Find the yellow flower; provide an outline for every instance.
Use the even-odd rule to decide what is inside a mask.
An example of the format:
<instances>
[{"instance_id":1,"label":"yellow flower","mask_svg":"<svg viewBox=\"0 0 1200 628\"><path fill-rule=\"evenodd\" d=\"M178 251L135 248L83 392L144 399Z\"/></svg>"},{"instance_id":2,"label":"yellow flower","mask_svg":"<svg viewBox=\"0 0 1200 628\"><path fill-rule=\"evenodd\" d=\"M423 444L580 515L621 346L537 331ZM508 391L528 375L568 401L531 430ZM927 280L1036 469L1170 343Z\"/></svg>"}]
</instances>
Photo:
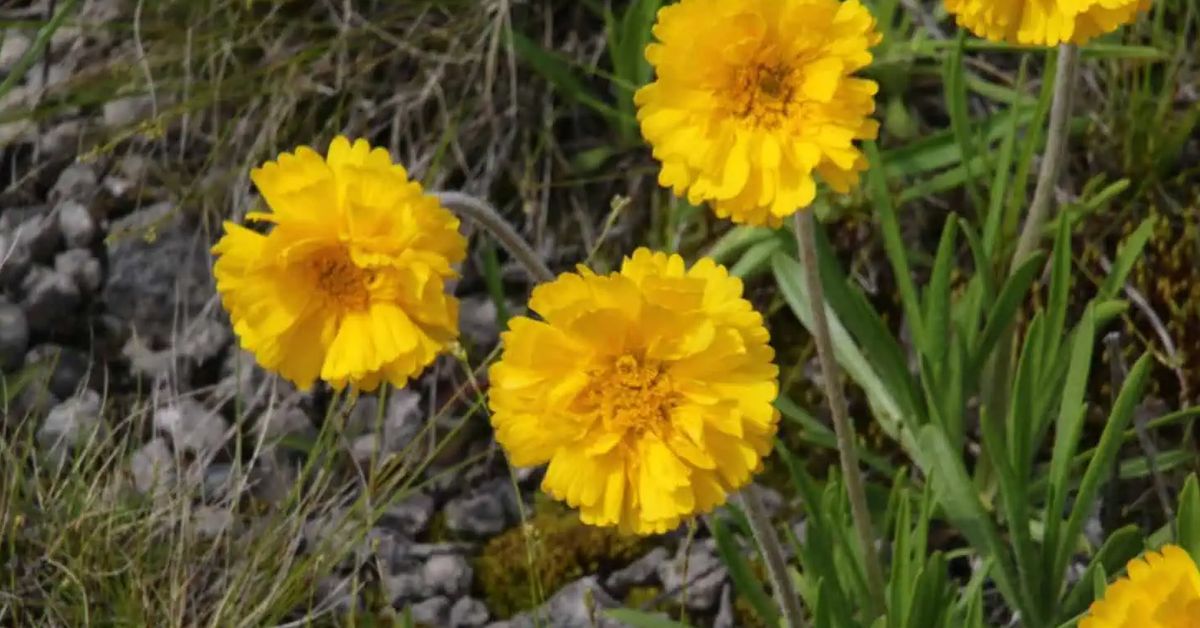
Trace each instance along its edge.
<instances>
[{"instance_id":1,"label":"yellow flower","mask_svg":"<svg viewBox=\"0 0 1200 628\"><path fill-rule=\"evenodd\" d=\"M848 193L867 163L853 140L876 138L879 123L872 119L876 82L851 76L873 60L869 48L880 40L873 17L858 1L818 0L683 0L660 10L653 32L659 42L647 46L646 55L658 78L634 95L642 132L662 166L658 182L694 204L711 201L717 214L739 223L779 225L783 218L811 204L817 191L814 173L837 192Z\"/></svg>"},{"instance_id":2,"label":"yellow flower","mask_svg":"<svg viewBox=\"0 0 1200 628\"><path fill-rule=\"evenodd\" d=\"M944 0L947 10L956 16L956 22L976 35L990 40L1029 45L1056 45L1060 43L1084 44L1093 37L1108 33L1134 20L1138 12L1146 10L1150 4L1149 0Z\"/></svg>"},{"instance_id":3,"label":"yellow flower","mask_svg":"<svg viewBox=\"0 0 1200 628\"><path fill-rule=\"evenodd\" d=\"M1144 556L1129 562L1127 566L1127 576L1108 586L1102 599L1092 604L1086 617L1079 624L1079 628L1200 628L1200 571L1187 552L1178 546L1168 545L1159 552L1147 552Z\"/></svg>"},{"instance_id":4,"label":"yellow flower","mask_svg":"<svg viewBox=\"0 0 1200 628\"><path fill-rule=\"evenodd\" d=\"M445 280L456 275L451 266L464 258L466 242L458 231L459 221L408 177L404 167L393 164L386 150L338 136L331 144L326 159L306 146L250 172L270 211L248 213L247 219L274 224L266 235L227 221L224 236L214 247L216 285L242 347L254 354L264 368L275 371L298 386L308 388L317 377L340 389L348 384L369 392L385 381L401 386L427 366L457 335L458 301L445 293Z\"/></svg>"},{"instance_id":5,"label":"yellow flower","mask_svg":"<svg viewBox=\"0 0 1200 628\"><path fill-rule=\"evenodd\" d=\"M777 370L761 315L742 296L742 283L710 259L703 259L687 270L681 257L639 249L624 262L620 271L600 277L583 266L535 289L529 305L543 320L515 317L503 337L504 353L490 371L490 401L497 437L516 467L549 463L542 489L580 510L583 522L641 534L666 532L691 515L707 512L726 501L727 494L746 484L770 449L779 416L772 403L777 393Z\"/></svg>"}]
</instances>

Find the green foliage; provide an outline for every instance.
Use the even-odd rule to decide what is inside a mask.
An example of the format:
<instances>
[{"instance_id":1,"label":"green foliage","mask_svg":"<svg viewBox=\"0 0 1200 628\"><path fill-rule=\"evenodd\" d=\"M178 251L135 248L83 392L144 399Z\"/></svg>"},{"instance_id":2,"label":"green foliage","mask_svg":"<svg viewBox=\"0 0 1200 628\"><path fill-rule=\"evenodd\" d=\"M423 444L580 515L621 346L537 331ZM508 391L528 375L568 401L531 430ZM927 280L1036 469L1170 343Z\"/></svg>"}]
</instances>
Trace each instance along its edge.
<instances>
[{"instance_id":1,"label":"green foliage","mask_svg":"<svg viewBox=\"0 0 1200 628\"><path fill-rule=\"evenodd\" d=\"M613 529L586 525L579 521L578 514L551 505L542 508L526 523L489 540L476 561L476 578L484 599L494 616L504 619L541 604L531 592L539 590L552 592L583 576L624 566L643 555L650 545L647 538L621 535Z\"/></svg>"}]
</instances>

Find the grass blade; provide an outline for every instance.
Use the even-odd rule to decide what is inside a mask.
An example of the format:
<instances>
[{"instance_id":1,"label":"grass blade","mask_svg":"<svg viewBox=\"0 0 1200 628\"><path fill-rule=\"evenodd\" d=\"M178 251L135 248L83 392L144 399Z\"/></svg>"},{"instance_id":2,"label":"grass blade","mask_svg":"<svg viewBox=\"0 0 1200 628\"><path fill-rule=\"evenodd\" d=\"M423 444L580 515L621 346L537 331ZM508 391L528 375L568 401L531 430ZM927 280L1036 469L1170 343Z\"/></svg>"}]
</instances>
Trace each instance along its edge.
<instances>
[{"instance_id":1,"label":"grass blade","mask_svg":"<svg viewBox=\"0 0 1200 628\"><path fill-rule=\"evenodd\" d=\"M1138 360L1131 370L1118 396L1101 436L1100 442L1085 472L1063 534L1059 540L1057 548L1050 548L1055 554L1054 566L1049 575L1049 582L1061 581L1075 542L1082 529L1085 518L1092 507L1103 481L1108 478L1120 447L1122 434L1131 420L1136 404L1140 402L1153 357L1147 352Z\"/></svg>"},{"instance_id":2,"label":"grass blade","mask_svg":"<svg viewBox=\"0 0 1200 628\"><path fill-rule=\"evenodd\" d=\"M914 283L893 205L891 201L878 148L874 142L865 142L864 146L870 165L867 175L869 194L880 223L883 234L885 251L893 269L902 300L904 310L914 337L914 344L919 348L924 346L921 330L925 329L920 312L920 303L917 290Z\"/></svg>"}]
</instances>

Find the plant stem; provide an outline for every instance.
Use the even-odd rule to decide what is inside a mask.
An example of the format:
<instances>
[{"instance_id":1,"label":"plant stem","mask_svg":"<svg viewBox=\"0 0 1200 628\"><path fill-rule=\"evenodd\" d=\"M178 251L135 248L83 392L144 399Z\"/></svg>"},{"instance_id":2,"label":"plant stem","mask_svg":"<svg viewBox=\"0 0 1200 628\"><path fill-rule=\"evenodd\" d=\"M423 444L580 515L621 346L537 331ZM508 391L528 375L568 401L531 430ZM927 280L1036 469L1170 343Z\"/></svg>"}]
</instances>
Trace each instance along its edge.
<instances>
[{"instance_id":1,"label":"plant stem","mask_svg":"<svg viewBox=\"0 0 1200 628\"><path fill-rule=\"evenodd\" d=\"M745 511L754 537L762 552L775 597L786 625L790 628L802 628L806 626L800 600L787 569L786 561L780 540L757 494L757 487L753 483L741 491L740 500Z\"/></svg>"},{"instance_id":2,"label":"plant stem","mask_svg":"<svg viewBox=\"0 0 1200 628\"><path fill-rule=\"evenodd\" d=\"M435 192L442 205L454 212L467 217L487 230L514 258L518 260L536 283L548 282L555 278L554 274L530 246L499 214L490 204L473 196L459 192Z\"/></svg>"},{"instance_id":3,"label":"plant stem","mask_svg":"<svg viewBox=\"0 0 1200 628\"><path fill-rule=\"evenodd\" d=\"M1073 99L1078 68L1079 52L1078 47L1072 44L1059 45L1054 89L1047 131L1047 141L1037 180L1033 199L1010 265L1010 274L1018 268L1036 248L1042 238L1044 225L1049 217L1052 198L1066 150Z\"/></svg>"},{"instance_id":4,"label":"plant stem","mask_svg":"<svg viewBox=\"0 0 1200 628\"><path fill-rule=\"evenodd\" d=\"M800 260L803 267L812 316L812 332L817 348L824 388L830 406L844 479L856 531L862 549L870 598L868 624L885 612L884 580L867 503L856 449L854 445L854 432L849 420L846 400L842 389L840 369L835 361L825 307L825 302L818 264L815 235L815 218L812 211L801 211L795 217L794 226Z\"/></svg>"}]
</instances>

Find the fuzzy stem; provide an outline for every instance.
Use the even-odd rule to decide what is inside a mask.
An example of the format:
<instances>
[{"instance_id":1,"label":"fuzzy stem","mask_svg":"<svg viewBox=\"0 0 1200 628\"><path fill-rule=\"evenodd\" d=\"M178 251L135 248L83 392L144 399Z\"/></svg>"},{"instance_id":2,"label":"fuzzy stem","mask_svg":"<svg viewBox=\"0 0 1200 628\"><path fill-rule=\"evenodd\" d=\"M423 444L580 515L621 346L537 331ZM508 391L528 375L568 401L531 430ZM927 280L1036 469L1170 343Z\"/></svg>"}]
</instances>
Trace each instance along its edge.
<instances>
[{"instance_id":1,"label":"fuzzy stem","mask_svg":"<svg viewBox=\"0 0 1200 628\"><path fill-rule=\"evenodd\" d=\"M781 611L785 625L791 628L804 628L806 625L800 599L794 587L788 571L784 552L779 538L758 496L756 485L749 485L740 492L740 500L745 511L754 537L762 552L767 571L777 603Z\"/></svg>"},{"instance_id":2,"label":"fuzzy stem","mask_svg":"<svg viewBox=\"0 0 1200 628\"><path fill-rule=\"evenodd\" d=\"M857 452L854 443L855 435L848 416L847 404L841 384L841 372L835 360L828 323L817 255L813 211L807 210L796 214L794 222L795 235L806 283L812 317L812 334L816 344L824 388L830 406L840 458L840 462L855 528L862 549L870 599L868 625L885 612L884 580L862 479Z\"/></svg>"},{"instance_id":3,"label":"fuzzy stem","mask_svg":"<svg viewBox=\"0 0 1200 628\"><path fill-rule=\"evenodd\" d=\"M1054 89L1045 150L1039 171L1033 199L1010 265L1010 274L1016 270L1036 248L1042 237L1043 227L1050 214L1051 201L1066 150L1075 84L1078 71L1079 49L1073 44L1059 45Z\"/></svg>"},{"instance_id":4,"label":"fuzzy stem","mask_svg":"<svg viewBox=\"0 0 1200 628\"><path fill-rule=\"evenodd\" d=\"M462 192L435 192L441 204L452 211L469 218L487 230L510 254L521 263L534 281L540 283L551 281L555 278L554 274L530 246L499 214L492 206L485 201Z\"/></svg>"}]
</instances>

